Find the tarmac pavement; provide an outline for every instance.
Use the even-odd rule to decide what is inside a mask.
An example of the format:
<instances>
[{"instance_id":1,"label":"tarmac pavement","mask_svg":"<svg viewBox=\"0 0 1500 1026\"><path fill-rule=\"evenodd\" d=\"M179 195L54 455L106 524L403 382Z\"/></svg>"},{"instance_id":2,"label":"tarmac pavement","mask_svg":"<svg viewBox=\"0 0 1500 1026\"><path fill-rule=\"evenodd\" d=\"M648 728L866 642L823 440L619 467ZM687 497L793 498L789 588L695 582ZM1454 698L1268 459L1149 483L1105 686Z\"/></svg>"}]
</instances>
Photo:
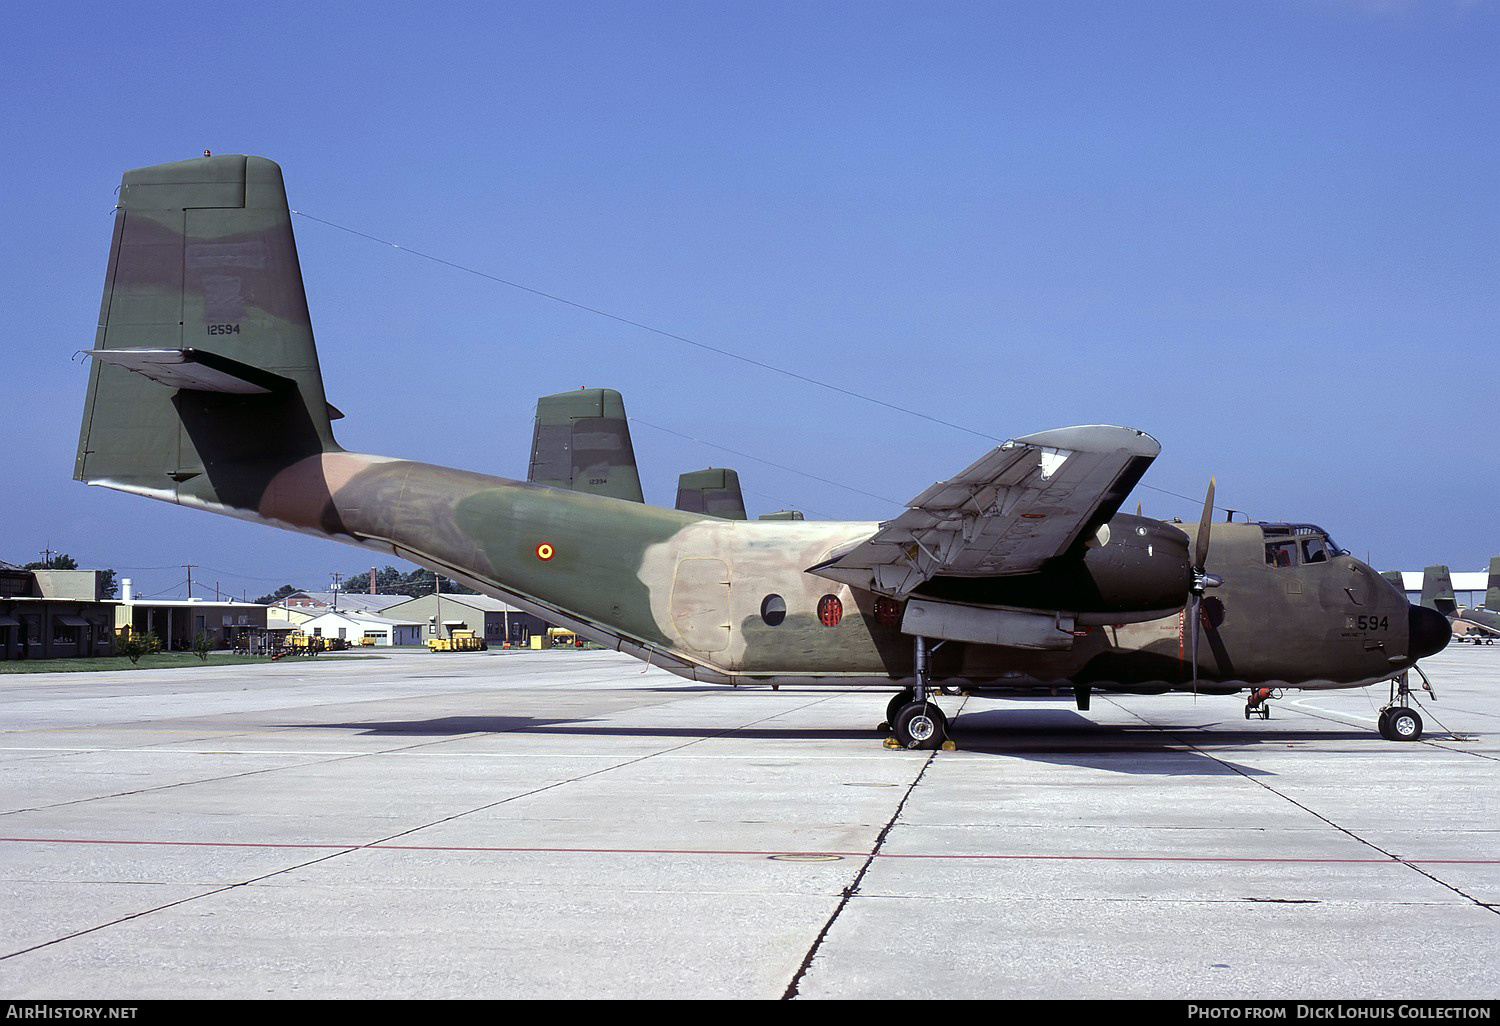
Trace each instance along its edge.
<instances>
[{"instance_id":1,"label":"tarmac pavement","mask_svg":"<svg viewBox=\"0 0 1500 1026\"><path fill-rule=\"evenodd\" d=\"M607 651L425 653L178 670L0 675L0 999L353 998L1051 998L1479 1000L1500 997L1500 647L1454 646L1423 664L1439 698L1421 697L1427 733L1419 743L1385 742L1374 729L1386 689L1286 693L1266 721L1244 719L1242 697L1096 695L1086 714L1065 697L943 698L958 751L926 753L883 748L884 692L699 686Z\"/></svg>"}]
</instances>

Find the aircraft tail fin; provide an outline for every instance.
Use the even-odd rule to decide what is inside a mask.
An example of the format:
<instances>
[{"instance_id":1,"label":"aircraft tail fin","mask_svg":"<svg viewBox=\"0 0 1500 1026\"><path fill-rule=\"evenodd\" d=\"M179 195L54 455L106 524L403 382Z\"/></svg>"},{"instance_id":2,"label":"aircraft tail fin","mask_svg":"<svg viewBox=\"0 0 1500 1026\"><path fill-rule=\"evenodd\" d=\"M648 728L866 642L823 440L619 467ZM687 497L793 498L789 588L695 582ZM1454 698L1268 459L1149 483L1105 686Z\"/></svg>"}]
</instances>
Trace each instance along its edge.
<instances>
[{"instance_id":1,"label":"aircraft tail fin","mask_svg":"<svg viewBox=\"0 0 1500 1026\"><path fill-rule=\"evenodd\" d=\"M1490 559L1485 602L1485 608L1492 611L1500 611L1500 556L1495 556Z\"/></svg>"},{"instance_id":2,"label":"aircraft tail fin","mask_svg":"<svg viewBox=\"0 0 1500 1026\"><path fill-rule=\"evenodd\" d=\"M1435 609L1447 616L1454 616L1457 611L1456 597L1452 586L1449 568L1441 564L1424 568L1423 585L1420 605Z\"/></svg>"},{"instance_id":3,"label":"aircraft tail fin","mask_svg":"<svg viewBox=\"0 0 1500 1026\"><path fill-rule=\"evenodd\" d=\"M733 469L710 468L680 475L675 506L679 510L730 520L746 520L747 516L738 474Z\"/></svg>"},{"instance_id":4,"label":"aircraft tail fin","mask_svg":"<svg viewBox=\"0 0 1500 1026\"><path fill-rule=\"evenodd\" d=\"M268 477L302 457L338 450L330 424L339 414L326 402L280 167L265 158L238 155L206 157L125 172L121 187L75 467L75 479L174 501L252 507Z\"/></svg>"},{"instance_id":5,"label":"aircraft tail fin","mask_svg":"<svg viewBox=\"0 0 1500 1026\"><path fill-rule=\"evenodd\" d=\"M583 389L540 398L537 403L533 447L527 479L534 483L638 502L644 501L622 396L612 389Z\"/></svg>"}]
</instances>

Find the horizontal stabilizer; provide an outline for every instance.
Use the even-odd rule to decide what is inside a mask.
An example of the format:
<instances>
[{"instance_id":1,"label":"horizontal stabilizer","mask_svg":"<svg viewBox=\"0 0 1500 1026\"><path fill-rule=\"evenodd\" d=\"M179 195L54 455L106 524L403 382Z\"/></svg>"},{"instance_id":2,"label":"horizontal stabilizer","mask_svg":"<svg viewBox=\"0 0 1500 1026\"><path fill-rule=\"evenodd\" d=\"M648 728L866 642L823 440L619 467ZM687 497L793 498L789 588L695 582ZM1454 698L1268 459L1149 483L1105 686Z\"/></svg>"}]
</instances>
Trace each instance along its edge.
<instances>
[{"instance_id":1,"label":"horizontal stabilizer","mask_svg":"<svg viewBox=\"0 0 1500 1026\"><path fill-rule=\"evenodd\" d=\"M87 354L100 361L111 364L171 387L199 391L238 394L267 394L280 388L295 387L291 379L264 371L233 359L199 349L145 348L88 350Z\"/></svg>"}]
</instances>

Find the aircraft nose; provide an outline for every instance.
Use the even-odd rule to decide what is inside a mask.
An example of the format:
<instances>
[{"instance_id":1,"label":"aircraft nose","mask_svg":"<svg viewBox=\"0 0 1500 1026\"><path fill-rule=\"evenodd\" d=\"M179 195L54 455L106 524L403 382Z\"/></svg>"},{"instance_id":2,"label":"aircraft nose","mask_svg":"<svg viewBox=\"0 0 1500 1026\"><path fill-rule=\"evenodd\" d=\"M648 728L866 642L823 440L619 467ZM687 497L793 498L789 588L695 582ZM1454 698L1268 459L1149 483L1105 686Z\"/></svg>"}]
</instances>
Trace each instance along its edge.
<instances>
[{"instance_id":1,"label":"aircraft nose","mask_svg":"<svg viewBox=\"0 0 1500 1026\"><path fill-rule=\"evenodd\" d=\"M1415 660L1437 653L1445 648L1451 640L1452 632L1448 619L1436 610L1424 606L1410 605L1408 614L1409 626L1409 657Z\"/></svg>"}]
</instances>

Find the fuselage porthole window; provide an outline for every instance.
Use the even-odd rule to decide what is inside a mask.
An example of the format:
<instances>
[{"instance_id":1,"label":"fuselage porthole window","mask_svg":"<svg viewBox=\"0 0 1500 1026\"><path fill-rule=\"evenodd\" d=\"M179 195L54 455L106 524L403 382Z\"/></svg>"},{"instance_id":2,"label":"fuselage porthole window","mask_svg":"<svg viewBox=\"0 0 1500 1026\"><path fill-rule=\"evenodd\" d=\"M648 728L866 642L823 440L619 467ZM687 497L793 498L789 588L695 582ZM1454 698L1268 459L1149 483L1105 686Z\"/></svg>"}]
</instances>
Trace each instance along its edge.
<instances>
[{"instance_id":1,"label":"fuselage porthole window","mask_svg":"<svg viewBox=\"0 0 1500 1026\"><path fill-rule=\"evenodd\" d=\"M769 594L763 601L761 607L761 618L768 626L775 627L780 625L785 619L787 608L785 601L782 596L775 594Z\"/></svg>"}]
</instances>

